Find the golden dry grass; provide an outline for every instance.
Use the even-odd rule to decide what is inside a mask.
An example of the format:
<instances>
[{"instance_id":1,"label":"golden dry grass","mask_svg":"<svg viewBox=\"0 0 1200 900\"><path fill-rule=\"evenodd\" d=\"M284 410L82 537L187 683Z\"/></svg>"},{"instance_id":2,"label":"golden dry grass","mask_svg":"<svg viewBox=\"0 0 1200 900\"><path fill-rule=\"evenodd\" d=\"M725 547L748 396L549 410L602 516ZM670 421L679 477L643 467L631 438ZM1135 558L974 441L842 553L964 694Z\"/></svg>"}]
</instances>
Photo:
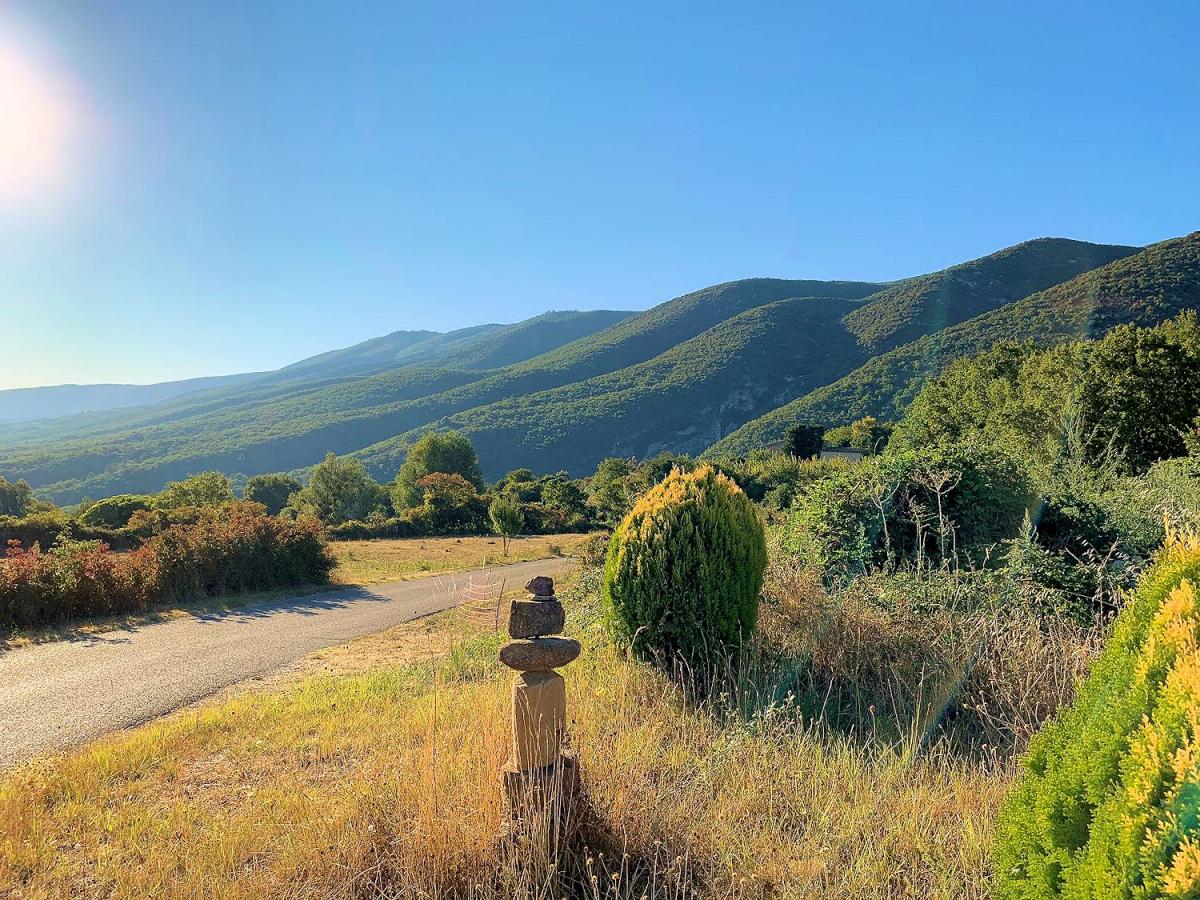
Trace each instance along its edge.
<instances>
[{"instance_id":1,"label":"golden dry grass","mask_svg":"<svg viewBox=\"0 0 1200 900\"><path fill-rule=\"evenodd\" d=\"M429 574L472 569L561 555L571 555L588 536L583 534L517 536L511 539L509 555L503 555L500 538L476 536L332 542L331 546L339 562L331 579L337 583L366 585Z\"/></svg>"},{"instance_id":2,"label":"golden dry grass","mask_svg":"<svg viewBox=\"0 0 1200 900\"><path fill-rule=\"evenodd\" d=\"M712 705L690 706L665 676L610 649L592 625L584 632L585 654L567 669L572 734L595 815L584 836L597 855L569 853L558 870L518 865L497 845L498 777L509 743L508 676L494 662L499 636L477 637L434 662L350 675L319 675L279 690L246 693L11 772L0 783L0 895L16 898L103 897L223 898L506 897L983 897L988 889L988 852L995 812L1008 781L1007 768L980 767L936 750L912 757L807 727L785 707L770 708L749 720L723 716ZM586 618L571 604L574 622Z\"/></svg>"}]
</instances>

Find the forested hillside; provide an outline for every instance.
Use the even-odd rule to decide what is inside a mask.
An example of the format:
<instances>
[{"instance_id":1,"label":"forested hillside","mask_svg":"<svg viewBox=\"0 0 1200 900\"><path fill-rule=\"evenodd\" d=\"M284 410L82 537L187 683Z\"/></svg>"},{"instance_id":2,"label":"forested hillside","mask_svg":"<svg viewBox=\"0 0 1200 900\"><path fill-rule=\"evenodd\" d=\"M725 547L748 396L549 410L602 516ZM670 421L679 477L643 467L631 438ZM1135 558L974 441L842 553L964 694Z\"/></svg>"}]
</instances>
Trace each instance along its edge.
<instances>
[{"instance_id":1,"label":"forested hillside","mask_svg":"<svg viewBox=\"0 0 1200 900\"><path fill-rule=\"evenodd\" d=\"M720 285L690 294L627 318L621 313L572 314L600 329L605 315L622 317L619 323L545 353L501 369L426 369L408 365L365 377L319 377L331 367L351 367L351 348L282 370L240 391L208 393L185 403L143 407L120 416L81 417L34 427L0 429L0 470L13 478L24 478L50 498L66 502L81 496L156 489L166 482L206 468L244 474L310 466L331 450L342 453L375 444L462 410L620 369L654 356L741 311L805 291L849 298L867 296L879 286L871 283L753 279ZM537 317L508 331L509 340L492 341L486 348L451 340L452 350L468 363L484 361L492 354L534 353L548 342L547 333L565 337L564 314ZM395 336L360 345L373 361L392 352L444 364L452 359L442 341L437 354L427 356L428 342Z\"/></svg>"},{"instance_id":2,"label":"forested hillside","mask_svg":"<svg viewBox=\"0 0 1200 900\"><path fill-rule=\"evenodd\" d=\"M0 475L27 480L45 497L61 502L122 492L158 490L166 483L209 468L240 475L308 469L328 452L356 454L380 479L391 479L413 441L429 430L452 427L470 435L489 479L517 466L585 474L607 455L646 456L665 450L696 453L712 446L737 453L777 438L789 423L811 415L835 425L869 412L891 416L906 403L924 378L948 360L1012 336L1046 340L1104 330L1119 321L1158 322L1175 310L1196 305L1194 236L1144 250L1059 239L1029 241L942 271L887 284L755 278L715 285L634 314L620 311L550 312L517 324L476 326L444 334L402 331L314 357L240 383L127 409L0 426Z\"/></svg>"},{"instance_id":3,"label":"forested hillside","mask_svg":"<svg viewBox=\"0 0 1200 900\"><path fill-rule=\"evenodd\" d=\"M1024 243L943 271L892 284L835 314L830 307L797 306L804 314L764 326L752 341L726 343L715 332L747 324L736 316L647 363L542 393L529 394L463 411L433 424L468 432L480 450L486 471L495 477L536 453L550 469L562 468L578 474L591 470L604 455L648 456L663 450L694 453L754 416L770 402L780 403L831 381L899 342L904 335L967 320L979 310L996 308L1097 265L1138 252L1136 248L1098 245L1059 239L1040 239ZM381 476L403 458L404 447L418 436L416 431L359 454ZM867 323L881 323L867 334ZM590 339L598 343L609 331Z\"/></svg>"},{"instance_id":4,"label":"forested hillside","mask_svg":"<svg viewBox=\"0 0 1200 900\"><path fill-rule=\"evenodd\" d=\"M664 450L697 454L731 426L824 379L824 372L842 370L861 354L853 337L840 327L840 319L853 306L852 301L829 298L797 298L771 303L743 312L647 361L605 375L465 411L438 421L434 426L454 428L469 436L492 477L534 460L543 471L587 472L606 456L648 456ZM395 470L403 459L406 448L420 433L415 432L367 449L358 454L379 478Z\"/></svg>"},{"instance_id":5,"label":"forested hillside","mask_svg":"<svg viewBox=\"0 0 1200 900\"><path fill-rule=\"evenodd\" d=\"M800 422L836 425L868 415L887 420L897 419L928 377L945 369L954 360L987 350L1000 341L1029 340L1043 346L1074 338L1100 336L1122 322L1153 326L1184 310L1200 308L1200 231L1185 237L1164 242L967 321L926 336L874 358L847 375L743 426L710 448L713 455L739 453L779 439L790 425Z\"/></svg>"},{"instance_id":6,"label":"forested hillside","mask_svg":"<svg viewBox=\"0 0 1200 900\"><path fill-rule=\"evenodd\" d=\"M846 326L864 346L877 353L887 350L1023 298L1048 286L1058 284L1084 272L1138 252L1140 248L1091 244L1074 240L1043 238L1025 242L979 259L957 265L939 272L903 281L871 297L867 303L846 317Z\"/></svg>"}]
</instances>

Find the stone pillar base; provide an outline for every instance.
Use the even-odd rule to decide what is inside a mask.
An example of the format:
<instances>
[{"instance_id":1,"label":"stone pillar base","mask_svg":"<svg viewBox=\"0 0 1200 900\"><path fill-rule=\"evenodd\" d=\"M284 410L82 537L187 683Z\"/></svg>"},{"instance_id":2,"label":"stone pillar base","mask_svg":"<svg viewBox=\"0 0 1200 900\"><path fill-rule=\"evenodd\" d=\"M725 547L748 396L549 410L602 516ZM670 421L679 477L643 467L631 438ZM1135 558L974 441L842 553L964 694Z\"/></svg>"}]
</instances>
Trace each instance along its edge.
<instances>
[{"instance_id":1,"label":"stone pillar base","mask_svg":"<svg viewBox=\"0 0 1200 900\"><path fill-rule=\"evenodd\" d=\"M502 811L501 834L508 837L523 835L531 837L542 836L557 844L568 839L575 819L574 809L581 795L581 781L578 759L573 753L563 752L555 763L537 769L518 770L511 760L502 771Z\"/></svg>"}]
</instances>

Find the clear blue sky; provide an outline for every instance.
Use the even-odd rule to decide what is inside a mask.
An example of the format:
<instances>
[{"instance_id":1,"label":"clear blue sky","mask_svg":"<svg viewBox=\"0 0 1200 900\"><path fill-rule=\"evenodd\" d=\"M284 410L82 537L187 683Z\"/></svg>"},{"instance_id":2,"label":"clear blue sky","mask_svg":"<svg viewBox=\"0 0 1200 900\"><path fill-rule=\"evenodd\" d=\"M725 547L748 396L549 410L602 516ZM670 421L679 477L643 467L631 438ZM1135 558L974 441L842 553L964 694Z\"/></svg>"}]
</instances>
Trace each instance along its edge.
<instances>
[{"instance_id":1,"label":"clear blue sky","mask_svg":"<svg viewBox=\"0 0 1200 900\"><path fill-rule=\"evenodd\" d=\"M750 275L888 279L936 269L1038 235L1142 244L1200 228L1200 4L1189 3L804 3L361 3L21 0L0 4L0 165L0 299L4 320L0 387L79 381L145 381L268 368L389 331L517 320L550 308L642 308L704 285Z\"/></svg>"}]
</instances>

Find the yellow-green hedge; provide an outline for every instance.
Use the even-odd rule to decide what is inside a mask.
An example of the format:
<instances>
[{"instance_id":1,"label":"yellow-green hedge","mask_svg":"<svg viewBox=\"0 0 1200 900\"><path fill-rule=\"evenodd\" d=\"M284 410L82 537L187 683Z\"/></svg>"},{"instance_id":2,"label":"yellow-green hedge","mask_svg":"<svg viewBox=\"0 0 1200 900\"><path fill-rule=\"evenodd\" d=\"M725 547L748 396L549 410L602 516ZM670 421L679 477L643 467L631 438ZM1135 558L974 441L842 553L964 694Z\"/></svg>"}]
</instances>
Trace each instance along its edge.
<instances>
[{"instance_id":1,"label":"yellow-green hedge","mask_svg":"<svg viewBox=\"0 0 1200 900\"><path fill-rule=\"evenodd\" d=\"M612 535L606 563L604 589L611 627L618 640L633 647L639 654L669 660L679 657L691 664L705 663L736 649L753 632L766 561L765 535L758 510L733 481L707 465L687 474L677 469L640 499Z\"/></svg>"},{"instance_id":2,"label":"yellow-green hedge","mask_svg":"<svg viewBox=\"0 0 1200 900\"><path fill-rule=\"evenodd\" d=\"M1200 897L1200 595L1200 539L1193 535L1173 535L1115 622L1113 636L1069 709L1036 738L1024 763L1025 772L1003 811L995 858L999 897L1019 900L1050 898L1117 898Z\"/></svg>"}]
</instances>

